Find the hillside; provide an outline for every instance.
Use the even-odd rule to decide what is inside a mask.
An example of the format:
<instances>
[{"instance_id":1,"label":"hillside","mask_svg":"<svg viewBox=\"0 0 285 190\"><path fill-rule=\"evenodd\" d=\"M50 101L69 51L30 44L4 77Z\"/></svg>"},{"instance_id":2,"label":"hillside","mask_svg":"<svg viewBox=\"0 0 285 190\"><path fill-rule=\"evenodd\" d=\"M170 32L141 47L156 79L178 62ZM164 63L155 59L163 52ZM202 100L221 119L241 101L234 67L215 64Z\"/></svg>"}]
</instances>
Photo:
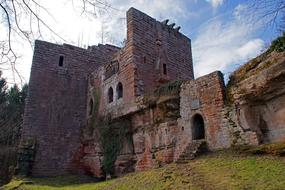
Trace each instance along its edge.
<instances>
[{"instance_id":1,"label":"hillside","mask_svg":"<svg viewBox=\"0 0 285 190\"><path fill-rule=\"evenodd\" d=\"M103 182L92 182L92 178L74 176L70 176L51 178L35 178L22 180L18 179L14 179L11 183L3 187L4 190L14 189L27 190L49 190L53 189L68 190L126 190L139 190L143 189L147 190L162 189L191 189L195 190L204 189L208 190L215 189L267 189L285 189L285 161L284 157L269 155L256 155L262 153L284 154L284 145L274 146L281 149L281 153L276 149L272 151L268 147L246 150L252 153L246 155L239 152L227 151L208 154L200 157L186 164L171 164L164 167L143 172L129 174L123 177Z\"/></svg>"}]
</instances>

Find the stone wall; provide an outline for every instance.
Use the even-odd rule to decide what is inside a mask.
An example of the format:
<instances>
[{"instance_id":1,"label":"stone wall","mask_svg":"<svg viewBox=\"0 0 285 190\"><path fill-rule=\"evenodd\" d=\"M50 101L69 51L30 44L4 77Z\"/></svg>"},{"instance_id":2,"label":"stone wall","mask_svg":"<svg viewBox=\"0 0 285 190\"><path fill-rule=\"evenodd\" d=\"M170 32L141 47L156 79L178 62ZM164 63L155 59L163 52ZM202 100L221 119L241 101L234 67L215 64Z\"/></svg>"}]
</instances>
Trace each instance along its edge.
<instances>
[{"instance_id":1,"label":"stone wall","mask_svg":"<svg viewBox=\"0 0 285 190\"><path fill-rule=\"evenodd\" d=\"M203 137L211 150L230 147L231 140L230 131L227 124L225 124L223 117L225 105L225 90L222 73L215 72L191 81L182 82L181 89L178 85L178 91L165 91L170 94L144 96L139 110L135 111L123 116L131 121L131 133L132 139L131 148L127 148L119 154L115 164L115 174L120 175L128 171L140 171L155 167L159 167L177 160L181 155L187 146L195 141L193 138L193 132L195 127L193 119L196 114L200 114L204 120L205 136ZM85 160L85 164L94 171L93 175L97 176L97 173L104 174L99 166L102 164L102 156L95 153L97 148L96 138L90 141L92 145L93 153L87 153L83 160ZM128 147L131 145L126 143L124 146Z\"/></svg>"},{"instance_id":2,"label":"stone wall","mask_svg":"<svg viewBox=\"0 0 285 190\"><path fill-rule=\"evenodd\" d=\"M194 139L194 135L193 132L197 126L195 126L194 122L194 118L197 114L201 116L203 120L204 124L205 140L207 141L209 149L213 149L229 147L229 140L227 131L223 127L223 117L222 112L226 102L225 95L225 88L224 83L223 76L221 72L215 72L210 74L203 76L195 80L185 82L181 87L180 100L180 109L181 119L179 119L179 126L184 127L184 134L179 139L180 143L180 147L184 147Z\"/></svg>"},{"instance_id":3,"label":"stone wall","mask_svg":"<svg viewBox=\"0 0 285 190\"><path fill-rule=\"evenodd\" d=\"M136 95L141 95L153 92L157 87L164 83L175 80L184 79L194 79L191 47L191 43L189 38L182 34L176 29L176 30L171 26L165 23L159 22L147 15L135 9L131 8L127 14L128 19L127 22L128 27L127 38L132 42L133 56L134 57L133 62L135 69L135 79Z\"/></svg>"},{"instance_id":4,"label":"stone wall","mask_svg":"<svg viewBox=\"0 0 285 190\"><path fill-rule=\"evenodd\" d=\"M97 47L93 46L88 49L84 49L68 45L58 45L41 41L36 41L30 78L28 96L26 102L22 135L22 143L31 139L36 140L36 154L32 169L32 175L37 176L61 175L70 170L73 170L75 166L72 161L80 145L80 141L81 127L85 126L86 122L86 109L87 83L88 75L101 65L109 61L109 56L119 50L116 47L107 45L106 46L100 45Z\"/></svg>"},{"instance_id":5,"label":"stone wall","mask_svg":"<svg viewBox=\"0 0 285 190\"><path fill-rule=\"evenodd\" d=\"M191 46L190 39L183 35L176 29L166 24L159 22L147 15L131 7L127 13L127 34L126 43L124 47L112 57L112 62L108 63L103 67L95 71L90 78L89 99L93 99L91 92L95 89L100 92L100 113L106 114L111 113L114 118L137 111L141 98L137 97L150 94L162 84L174 80L186 80L194 78L193 73ZM120 82L123 87L123 98L117 98L117 87ZM113 92L113 101L109 102L108 92L112 88ZM113 66L113 75L109 72Z\"/></svg>"}]
</instances>

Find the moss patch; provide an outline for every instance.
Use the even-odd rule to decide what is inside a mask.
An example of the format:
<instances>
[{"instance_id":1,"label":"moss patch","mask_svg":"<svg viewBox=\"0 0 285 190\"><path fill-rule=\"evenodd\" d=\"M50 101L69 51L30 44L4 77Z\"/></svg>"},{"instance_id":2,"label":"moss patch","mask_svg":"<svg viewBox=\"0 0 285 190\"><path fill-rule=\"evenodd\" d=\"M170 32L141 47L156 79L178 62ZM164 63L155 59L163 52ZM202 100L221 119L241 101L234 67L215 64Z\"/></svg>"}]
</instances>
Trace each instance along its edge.
<instances>
[{"instance_id":1,"label":"moss patch","mask_svg":"<svg viewBox=\"0 0 285 190\"><path fill-rule=\"evenodd\" d=\"M180 87L183 81L179 80L175 81L173 81L162 85L157 89L155 90L154 94L157 96L165 96L174 95L178 95L180 91Z\"/></svg>"},{"instance_id":2,"label":"moss patch","mask_svg":"<svg viewBox=\"0 0 285 190\"><path fill-rule=\"evenodd\" d=\"M251 154L258 155L266 155L281 156L285 156L285 142L281 142L279 143L265 144L258 146L244 146L236 147L236 150L241 153Z\"/></svg>"}]
</instances>

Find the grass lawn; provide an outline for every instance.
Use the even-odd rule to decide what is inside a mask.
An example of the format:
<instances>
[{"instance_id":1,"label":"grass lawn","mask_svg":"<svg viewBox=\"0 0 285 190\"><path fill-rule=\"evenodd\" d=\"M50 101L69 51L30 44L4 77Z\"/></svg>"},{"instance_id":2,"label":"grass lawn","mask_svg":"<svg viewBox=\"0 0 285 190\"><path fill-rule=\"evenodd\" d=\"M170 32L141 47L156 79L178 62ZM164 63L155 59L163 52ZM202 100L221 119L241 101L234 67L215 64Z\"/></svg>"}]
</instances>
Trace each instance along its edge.
<instances>
[{"instance_id":1,"label":"grass lawn","mask_svg":"<svg viewBox=\"0 0 285 190\"><path fill-rule=\"evenodd\" d=\"M102 182L91 182L89 177L68 176L48 178L15 179L10 183L2 188L5 190L13 189L26 190L108 190L150 190L171 189L175 190L186 189L200 190L198 189L215 190L240 190L244 189L253 190L253 189L260 190L266 189L271 190L285 190L285 158L274 156L243 155L231 152L218 152L202 156L186 164L171 164L161 168L149 170L144 172L132 173L120 178Z\"/></svg>"}]
</instances>

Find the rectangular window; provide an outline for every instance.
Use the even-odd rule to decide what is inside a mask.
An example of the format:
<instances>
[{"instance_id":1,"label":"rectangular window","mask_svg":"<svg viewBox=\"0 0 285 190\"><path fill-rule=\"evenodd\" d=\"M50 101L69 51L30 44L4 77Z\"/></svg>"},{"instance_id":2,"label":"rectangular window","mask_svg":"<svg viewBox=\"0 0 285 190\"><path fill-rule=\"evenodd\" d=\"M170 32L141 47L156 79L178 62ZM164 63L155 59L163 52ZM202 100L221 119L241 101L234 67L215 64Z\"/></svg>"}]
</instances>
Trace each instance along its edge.
<instances>
[{"instance_id":1,"label":"rectangular window","mask_svg":"<svg viewBox=\"0 0 285 190\"><path fill-rule=\"evenodd\" d=\"M61 68L63 66L64 56L60 56L59 58L59 62L58 64Z\"/></svg>"},{"instance_id":2,"label":"rectangular window","mask_svg":"<svg viewBox=\"0 0 285 190\"><path fill-rule=\"evenodd\" d=\"M166 64L163 64L163 74L166 75L167 75L167 69Z\"/></svg>"}]
</instances>

